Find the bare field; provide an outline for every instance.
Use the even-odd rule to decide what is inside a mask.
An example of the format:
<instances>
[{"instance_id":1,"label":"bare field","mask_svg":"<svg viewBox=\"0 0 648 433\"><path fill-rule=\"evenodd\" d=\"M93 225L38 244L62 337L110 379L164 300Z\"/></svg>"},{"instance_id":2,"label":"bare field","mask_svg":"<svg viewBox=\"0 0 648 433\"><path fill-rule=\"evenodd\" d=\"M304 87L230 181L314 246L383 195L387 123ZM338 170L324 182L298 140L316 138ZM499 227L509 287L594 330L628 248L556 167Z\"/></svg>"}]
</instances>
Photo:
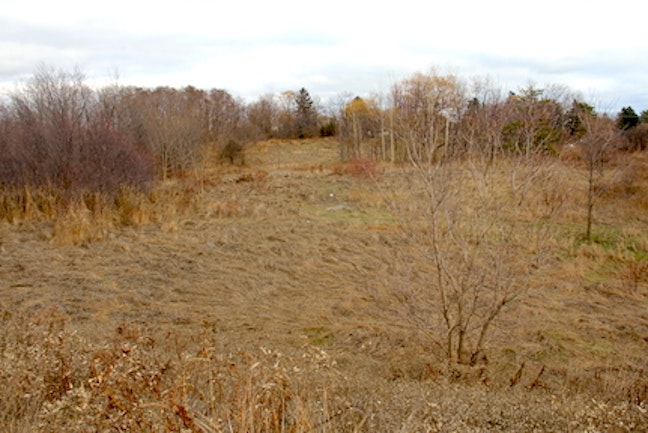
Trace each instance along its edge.
<instances>
[{"instance_id":1,"label":"bare field","mask_svg":"<svg viewBox=\"0 0 648 433\"><path fill-rule=\"evenodd\" d=\"M584 226L584 178L578 168L556 164L550 181L529 192L527 211L507 216L528 229L521 230L518 249L531 257L524 293L497 321L487 347L488 362L480 366L448 366L423 331L410 323L406 307L392 302L391 288L400 284L425 285L427 264L416 260L416 245L404 233L405 222L419 218L417 205L403 205L395 215L390 200L411 204L416 191L404 168L379 166L370 175L338 162L336 141L264 142L247 151L245 167L206 166L197 176L173 181L166 188L190 191L191 199L156 222L107 228L100 241L62 246L54 227L46 222L0 223L0 306L5 311L2 346L4 351L3 431L96 431L119 431L118 422L134 431L248 431L258 421L257 431L574 431L638 432L648 430L648 251L647 158L637 160L631 187L615 178L609 182L627 193L602 195L597 207L596 243L578 241ZM199 359L223 364L236 357L248 383L278 384L275 373L280 370L295 410L287 421L258 420L239 407L270 407L275 401L230 398L223 401L170 392L189 383L196 389L213 383L198 374L215 370L222 379L231 371L187 366L185 354L199 355L207 346L213 355ZM120 372L117 360L131 355L139 367L163 358L177 369L176 381L154 396L133 385L129 405L157 404L179 420L177 425L158 414L160 421L118 405L117 390L91 386L99 376L93 366L102 350L113 353L111 372ZM49 348L36 337L48 329L58 336L56 363L70 366L63 389L54 396L46 395L31 409L9 410L7 395L29 365L29 346ZM82 404L68 395L87 389L99 389L107 403ZM560 211L539 228L533 220L550 200L561 200ZM69 398L77 403L52 407L53 402ZM266 368L269 376L253 376L256 367ZM104 424L88 424L88 417L102 418ZM36 339L20 340L21 329ZM297 413L310 420L296 424Z\"/></svg>"}]
</instances>

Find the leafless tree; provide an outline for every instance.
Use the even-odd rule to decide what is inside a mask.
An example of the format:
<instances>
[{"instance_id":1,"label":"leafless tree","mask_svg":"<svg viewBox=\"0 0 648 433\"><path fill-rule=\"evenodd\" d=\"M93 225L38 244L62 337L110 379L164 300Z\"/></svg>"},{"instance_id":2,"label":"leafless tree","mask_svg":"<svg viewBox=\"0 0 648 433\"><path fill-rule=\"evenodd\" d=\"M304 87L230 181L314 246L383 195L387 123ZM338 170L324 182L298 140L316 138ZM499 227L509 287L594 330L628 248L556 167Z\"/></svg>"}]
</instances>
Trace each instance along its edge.
<instances>
[{"instance_id":1,"label":"leafless tree","mask_svg":"<svg viewBox=\"0 0 648 433\"><path fill-rule=\"evenodd\" d=\"M394 214L399 221L407 240L405 244L414 246L414 256L406 261L419 268L414 273L419 277L405 280L395 288L394 294L408 320L422 330L443 349L448 361L475 365L484 358L486 345L492 329L500 315L523 293L529 272L514 240L515 232L507 215L516 202L515 191L503 192L494 172L476 166L484 161L471 161L467 163L422 163L413 160L411 171L417 206L414 212L398 207L397 200L391 201Z\"/></svg>"},{"instance_id":2,"label":"leafless tree","mask_svg":"<svg viewBox=\"0 0 648 433\"><path fill-rule=\"evenodd\" d=\"M446 156L454 150L449 133L450 119L460 119L465 103L464 85L459 78L451 74L443 75L433 70L427 74L418 73L396 85L392 89L393 111L394 119L392 132L404 149L407 159L426 160L430 161Z\"/></svg>"},{"instance_id":3,"label":"leafless tree","mask_svg":"<svg viewBox=\"0 0 648 433\"><path fill-rule=\"evenodd\" d=\"M586 226L585 237L586 241L591 241L592 237L592 228L594 220L594 212L597 198L604 187L600 184L604 174L605 164L608 160L614 144L618 139L618 134L615 130L612 120L608 118L600 118L588 110L582 110L577 113L585 132L579 142L574 144L580 148L587 172L587 183L588 187L587 196Z\"/></svg>"},{"instance_id":4,"label":"leafless tree","mask_svg":"<svg viewBox=\"0 0 648 433\"><path fill-rule=\"evenodd\" d=\"M379 141L380 130L379 126L381 113L374 100L366 100L360 97L356 97L349 101L345 106L340 115L339 124L339 138L341 149L341 158L343 159L367 157L373 159L380 159L381 157L376 145Z\"/></svg>"},{"instance_id":5,"label":"leafless tree","mask_svg":"<svg viewBox=\"0 0 648 433\"><path fill-rule=\"evenodd\" d=\"M113 192L122 183L139 184L146 183L150 176L148 157L126 136L122 134L102 116L97 93L84 83L85 77L79 70L68 72L41 66L27 83L13 94L8 109L8 120L12 123L5 146L6 155L11 155L13 176L2 181L20 185L52 186L71 193L79 193L87 189Z\"/></svg>"},{"instance_id":6,"label":"leafless tree","mask_svg":"<svg viewBox=\"0 0 648 433\"><path fill-rule=\"evenodd\" d=\"M246 121L246 114L244 102L234 97L227 91L220 89L212 89L209 93L207 105L208 114L207 118L208 122L208 134L209 140L217 145L218 149L222 149L228 143L232 140L240 140L244 128L248 128Z\"/></svg>"},{"instance_id":7,"label":"leafless tree","mask_svg":"<svg viewBox=\"0 0 648 433\"><path fill-rule=\"evenodd\" d=\"M274 95L265 95L249 105L247 109L248 117L251 126L256 129L259 137L265 139L272 138L278 133L278 117L279 109L278 105L274 99Z\"/></svg>"},{"instance_id":8,"label":"leafless tree","mask_svg":"<svg viewBox=\"0 0 648 433\"><path fill-rule=\"evenodd\" d=\"M277 116L278 126L277 134L279 138L290 138L295 137L297 131L296 124L296 118L295 114L297 110L296 100L297 94L293 91L285 91L275 97L279 108L278 117Z\"/></svg>"},{"instance_id":9,"label":"leafless tree","mask_svg":"<svg viewBox=\"0 0 648 433\"><path fill-rule=\"evenodd\" d=\"M473 158L485 158L492 163L502 152L502 131L504 127L510 120L510 109L500 89L488 78L478 78L473 81L469 99L466 109L460 119L457 127L458 135L458 140L463 151Z\"/></svg>"},{"instance_id":10,"label":"leafless tree","mask_svg":"<svg viewBox=\"0 0 648 433\"><path fill-rule=\"evenodd\" d=\"M126 89L121 101L119 125L136 141L144 146L154 156L160 176L164 179L172 175L181 173L189 169L199 158L208 139L207 96L204 91L189 87L180 90L166 87L159 87L153 90L136 88Z\"/></svg>"}]
</instances>

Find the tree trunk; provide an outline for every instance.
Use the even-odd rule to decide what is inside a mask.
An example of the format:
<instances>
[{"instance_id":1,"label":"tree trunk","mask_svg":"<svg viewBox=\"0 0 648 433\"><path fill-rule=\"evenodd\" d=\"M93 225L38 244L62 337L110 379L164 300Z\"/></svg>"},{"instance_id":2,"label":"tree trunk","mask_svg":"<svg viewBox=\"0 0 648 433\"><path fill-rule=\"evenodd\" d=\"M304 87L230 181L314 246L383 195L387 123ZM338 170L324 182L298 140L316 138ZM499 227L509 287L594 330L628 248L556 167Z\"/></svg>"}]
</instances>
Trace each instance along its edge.
<instances>
[{"instance_id":1,"label":"tree trunk","mask_svg":"<svg viewBox=\"0 0 648 433\"><path fill-rule=\"evenodd\" d=\"M593 215L594 199L594 161L590 159L589 164L588 192L587 217L586 234L585 236L587 241L590 242L591 240L591 232Z\"/></svg>"}]
</instances>

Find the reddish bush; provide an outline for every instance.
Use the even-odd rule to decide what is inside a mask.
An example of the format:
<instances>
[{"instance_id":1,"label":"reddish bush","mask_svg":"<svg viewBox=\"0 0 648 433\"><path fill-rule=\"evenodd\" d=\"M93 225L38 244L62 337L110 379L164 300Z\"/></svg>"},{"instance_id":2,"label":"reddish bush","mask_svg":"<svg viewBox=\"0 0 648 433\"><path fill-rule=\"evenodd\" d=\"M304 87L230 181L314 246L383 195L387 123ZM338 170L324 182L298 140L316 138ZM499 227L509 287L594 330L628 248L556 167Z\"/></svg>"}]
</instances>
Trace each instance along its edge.
<instances>
[{"instance_id":1,"label":"reddish bush","mask_svg":"<svg viewBox=\"0 0 648 433\"><path fill-rule=\"evenodd\" d=\"M370 159L358 158L356 157L349 160L345 165L343 171L346 174L357 176L367 177L372 178L376 178L380 174L380 170L376 161Z\"/></svg>"},{"instance_id":2,"label":"reddish bush","mask_svg":"<svg viewBox=\"0 0 648 433\"><path fill-rule=\"evenodd\" d=\"M71 195L82 193L89 190L111 194L115 194L122 184L140 188L145 187L153 175L150 155L138 147L132 139L118 132L116 128L104 120L95 93L84 85L79 74L69 74L44 70L37 73L26 89L12 96L11 104L0 112L0 185L15 187L31 186L38 187L45 186L62 190Z\"/></svg>"}]
</instances>

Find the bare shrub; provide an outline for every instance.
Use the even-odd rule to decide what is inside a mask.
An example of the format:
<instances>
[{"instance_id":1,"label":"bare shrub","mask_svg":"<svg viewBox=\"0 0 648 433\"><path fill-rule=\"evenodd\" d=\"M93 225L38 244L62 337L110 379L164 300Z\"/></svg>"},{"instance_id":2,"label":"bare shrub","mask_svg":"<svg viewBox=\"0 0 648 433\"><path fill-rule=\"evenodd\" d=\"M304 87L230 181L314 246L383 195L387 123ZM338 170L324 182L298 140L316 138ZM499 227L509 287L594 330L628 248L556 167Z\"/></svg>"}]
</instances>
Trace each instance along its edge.
<instances>
[{"instance_id":1,"label":"bare shrub","mask_svg":"<svg viewBox=\"0 0 648 433\"><path fill-rule=\"evenodd\" d=\"M137 147L131 140L103 121L98 114L96 94L85 84L83 74L78 71L71 73L41 67L23 89L13 94L4 123L8 125L8 134L0 143L2 156L0 174L0 184L20 189L26 186L41 188L45 187L77 197L89 190L110 194L115 193L120 185L126 184L142 188L152 179L150 156Z\"/></svg>"},{"instance_id":2,"label":"bare shrub","mask_svg":"<svg viewBox=\"0 0 648 433\"><path fill-rule=\"evenodd\" d=\"M244 165L245 163L244 147L238 142L234 140L229 140L220 152L219 157L221 161L225 161L232 165Z\"/></svg>"},{"instance_id":3,"label":"bare shrub","mask_svg":"<svg viewBox=\"0 0 648 433\"><path fill-rule=\"evenodd\" d=\"M376 160L364 158L353 157L335 169L335 173L367 178L376 180L380 177L381 170Z\"/></svg>"},{"instance_id":4,"label":"bare shrub","mask_svg":"<svg viewBox=\"0 0 648 433\"><path fill-rule=\"evenodd\" d=\"M624 150L637 151L642 151L648 149L648 124L642 123L637 126L633 128L628 129L623 132L623 135L628 142L623 146Z\"/></svg>"},{"instance_id":5,"label":"bare shrub","mask_svg":"<svg viewBox=\"0 0 648 433\"><path fill-rule=\"evenodd\" d=\"M145 190L149 187L153 177L153 168L151 155L147 150L137 145L124 135L105 125L97 125L86 132L86 143L83 147L87 153L77 168L80 184L84 189L103 192L111 195L116 193L120 187L125 186Z\"/></svg>"},{"instance_id":6,"label":"bare shrub","mask_svg":"<svg viewBox=\"0 0 648 433\"><path fill-rule=\"evenodd\" d=\"M552 247L541 241L540 236L548 236L547 232L535 234L520 213L530 205L533 211L551 215L560 207L561 196L556 197L548 184L547 199L553 203L530 203L527 197L536 197L531 191L542 181L551 182L550 170L534 170L533 165L526 167L524 160L499 161L495 166L482 159L442 163L412 162L412 168L402 175L410 177L411 195L404 198L389 197L388 201L404 235L403 246L394 258L401 275L388 291L395 306L389 307L412 325L428 335L429 341L452 363L476 365L487 360L486 346L500 316L525 293L529 279L543 263L544 249ZM544 227L542 220L536 224L539 230Z\"/></svg>"},{"instance_id":7,"label":"bare shrub","mask_svg":"<svg viewBox=\"0 0 648 433\"><path fill-rule=\"evenodd\" d=\"M159 87L151 90L130 88L123 89L120 101L117 121L120 129L147 149L153 158L158 175L163 179L184 173L196 163L202 149L206 144L208 131L206 119L207 113L205 92L189 87L180 90L166 87Z\"/></svg>"},{"instance_id":8,"label":"bare shrub","mask_svg":"<svg viewBox=\"0 0 648 433\"><path fill-rule=\"evenodd\" d=\"M153 177L152 155L144 147L137 145L133 139L117 128L117 121L110 115L116 107L106 105L105 94L96 92L85 84L83 74L77 70L70 72L52 69L42 66L24 86L11 95L10 104L2 110L0 121L4 133L0 141L0 217L8 221L33 218L58 218L54 226L55 237L64 244L85 242L103 238L111 217L105 214L122 187L143 191L149 188Z\"/></svg>"}]
</instances>

